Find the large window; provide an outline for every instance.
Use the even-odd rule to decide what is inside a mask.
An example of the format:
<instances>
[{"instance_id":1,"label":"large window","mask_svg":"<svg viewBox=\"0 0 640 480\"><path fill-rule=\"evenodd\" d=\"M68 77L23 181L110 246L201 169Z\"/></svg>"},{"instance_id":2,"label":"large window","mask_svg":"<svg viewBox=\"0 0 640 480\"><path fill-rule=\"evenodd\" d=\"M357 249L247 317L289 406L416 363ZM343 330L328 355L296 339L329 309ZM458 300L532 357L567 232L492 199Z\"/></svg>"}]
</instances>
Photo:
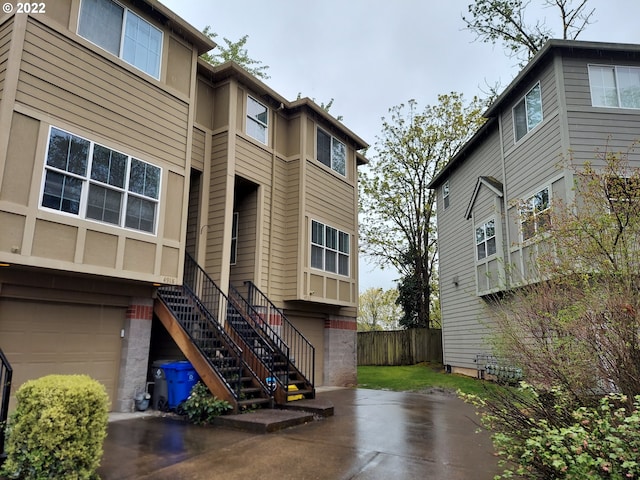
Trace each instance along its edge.
<instances>
[{"instance_id":1,"label":"large window","mask_svg":"<svg viewBox=\"0 0 640 480\"><path fill-rule=\"evenodd\" d=\"M603 107L620 107L625 108L640 109L640 68L635 67L589 65L589 78L592 102L592 106Z\"/></svg>"},{"instance_id":2,"label":"large window","mask_svg":"<svg viewBox=\"0 0 640 480\"><path fill-rule=\"evenodd\" d=\"M349 276L350 238L349 234L323 224L314 220L312 221L311 244L311 267L333 273L337 273L345 276Z\"/></svg>"},{"instance_id":3,"label":"large window","mask_svg":"<svg viewBox=\"0 0 640 480\"><path fill-rule=\"evenodd\" d=\"M476 228L476 244L477 260L482 260L495 254L497 250L496 243L495 221L493 219L484 223Z\"/></svg>"},{"instance_id":4,"label":"large window","mask_svg":"<svg viewBox=\"0 0 640 480\"><path fill-rule=\"evenodd\" d=\"M78 34L157 79L160 75L161 54L163 38L161 31L128 9L111 0L82 0L78 28Z\"/></svg>"},{"instance_id":5,"label":"large window","mask_svg":"<svg viewBox=\"0 0 640 480\"><path fill-rule=\"evenodd\" d=\"M344 176L346 173L346 145L322 130L318 128L317 131L317 159L322 163L328 167Z\"/></svg>"},{"instance_id":6,"label":"large window","mask_svg":"<svg viewBox=\"0 0 640 480\"><path fill-rule=\"evenodd\" d=\"M524 203L520 212L521 224L522 240L525 241L532 238L536 235L545 231L549 225L550 219L550 191L549 187L545 187L534 195L528 198Z\"/></svg>"},{"instance_id":7,"label":"large window","mask_svg":"<svg viewBox=\"0 0 640 480\"><path fill-rule=\"evenodd\" d=\"M41 203L42 207L93 220L151 233L155 232L161 175L161 169L155 166L54 127L51 127L48 143Z\"/></svg>"},{"instance_id":8,"label":"large window","mask_svg":"<svg viewBox=\"0 0 640 480\"><path fill-rule=\"evenodd\" d=\"M247 114L246 131L248 135L264 144L267 144L268 135L268 110L266 106L249 96L248 95L247 106Z\"/></svg>"},{"instance_id":9,"label":"large window","mask_svg":"<svg viewBox=\"0 0 640 480\"><path fill-rule=\"evenodd\" d=\"M541 90L539 82L520 100L513 109L513 118L514 124L515 140L518 141L542 121L543 117L542 107Z\"/></svg>"}]
</instances>

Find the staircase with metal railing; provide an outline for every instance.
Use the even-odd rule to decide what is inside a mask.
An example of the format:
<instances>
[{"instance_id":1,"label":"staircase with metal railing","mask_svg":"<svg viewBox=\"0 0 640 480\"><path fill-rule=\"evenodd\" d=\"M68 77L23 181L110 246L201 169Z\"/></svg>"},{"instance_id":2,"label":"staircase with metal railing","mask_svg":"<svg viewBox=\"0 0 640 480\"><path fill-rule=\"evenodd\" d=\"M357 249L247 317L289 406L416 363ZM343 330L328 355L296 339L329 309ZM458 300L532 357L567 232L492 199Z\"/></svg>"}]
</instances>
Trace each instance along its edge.
<instances>
[{"instance_id":1,"label":"staircase with metal railing","mask_svg":"<svg viewBox=\"0 0 640 480\"><path fill-rule=\"evenodd\" d=\"M315 398L314 378L315 374L315 348L304 336L288 319L282 310L274 305L268 297L250 280L243 284L247 292L243 295L231 288L230 292L237 292L237 296L243 299L245 303L238 309L247 311L249 315L245 315L256 327L263 337L271 340L274 348L286 362L283 369L278 370L278 362L274 363L279 374L279 379L285 386L285 391L291 393L292 387L297 394L291 398L305 397L306 398ZM231 298L236 298L235 294L230 294Z\"/></svg>"},{"instance_id":2,"label":"staircase with metal railing","mask_svg":"<svg viewBox=\"0 0 640 480\"><path fill-rule=\"evenodd\" d=\"M0 466L6 457L4 449L5 441L5 427L8 416L9 401L10 395L13 370L2 350L0 348L0 385L1 389L0 404Z\"/></svg>"},{"instance_id":3,"label":"staircase with metal railing","mask_svg":"<svg viewBox=\"0 0 640 480\"><path fill-rule=\"evenodd\" d=\"M264 382L265 378L273 374L273 370L257 359L250 346L240 342L241 338L232 328L229 332L219 319L229 316L236 316L240 314L213 281L191 257L186 256L184 286L166 286L158 289L158 300L155 304L154 311L211 392L219 398L229 401L236 411L273 403L271 391Z\"/></svg>"},{"instance_id":4,"label":"staircase with metal railing","mask_svg":"<svg viewBox=\"0 0 640 480\"><path fill-rule=\"evenodd\" d=\"M250 302L231 286L227 297L188 253L185 258L184 285L159 287L154 311L211 392L219 398L229 401L238 410L267 403L283 404L291 400L316 397L313 383L314 347L291 325L282 312L278 309L250 282L246 283L248 295L252 295L256 302ZM283 332L292 340L295 350L280 336Z\"/></svg>"}]
</instances>

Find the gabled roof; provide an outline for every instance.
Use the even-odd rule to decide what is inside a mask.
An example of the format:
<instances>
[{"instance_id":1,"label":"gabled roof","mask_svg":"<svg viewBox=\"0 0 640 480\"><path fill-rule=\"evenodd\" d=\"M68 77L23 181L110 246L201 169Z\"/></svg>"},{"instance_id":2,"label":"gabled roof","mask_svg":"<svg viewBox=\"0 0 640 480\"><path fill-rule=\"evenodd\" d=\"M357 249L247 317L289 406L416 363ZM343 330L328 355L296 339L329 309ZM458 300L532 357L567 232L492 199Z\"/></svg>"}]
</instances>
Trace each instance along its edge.
<instances>
[{"instance_id":1,"label":"gabled roof","mask_svg":"<svg viewBox=\"0 0 640 480\"><path fill-rule=\"evenodd\" d=\"M477 179L476 185L468 206L465 213L465 219L470 219L472 210L480 190L481 186L486 186L498 196L503 197L504 193L503 184L499 181L493 177L489 176L482 176Z\"/></svg>"},{"instance_id":2,"label":"gabled roof","mask_svg":"<svg viewBox=\"0 0 640 480\"><path fill-rule=\"evenodd\" d=\"M320 117L326 125L330 125L350 139L356 151L368 148L369 144L362 139L311 99L304 97L291 102L276 92L259 79L235 62L229 61L223 64L214 66L201 59L198 59L198 73L209 79L213 83L219 82L232 77L239 79L257 94L270 98L274 104L279 105L284 109L293 112L300 109L306 109L313 112L314 116ZM363 154L357 154L356 158L359 165L369 163Z\"/></svg>"},{"instance_id":3,"label":"gabled roof","mask_svg":"<svg viewBox=\"0 0 640 480\"><path fill-rule=\"evenodd\" d=\"M549 61L557 51L570 57L586 53L598 56L609 56L616 53L624 53L632 55L636 59L640 58L640 44L629 44L579 41L575 40L561 40L553 39L548 41L511 82L483 114L487 121L462 148L433 179L427 187L432 188L438 188L456 167L465 161L482 140L490 128L497 127L497 116L513 99L513 95L520 94L519 86L542 65Z\"/></svg>"}]
</instances>

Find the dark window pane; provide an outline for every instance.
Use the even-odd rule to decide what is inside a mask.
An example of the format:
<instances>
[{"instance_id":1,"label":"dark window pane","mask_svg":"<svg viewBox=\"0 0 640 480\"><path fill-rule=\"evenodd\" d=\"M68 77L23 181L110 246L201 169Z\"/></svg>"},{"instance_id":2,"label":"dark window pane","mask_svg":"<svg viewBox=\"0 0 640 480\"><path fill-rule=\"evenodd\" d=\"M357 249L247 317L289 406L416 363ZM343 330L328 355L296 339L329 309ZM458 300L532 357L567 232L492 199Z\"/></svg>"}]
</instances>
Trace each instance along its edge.
<instances>
[{"instance_id":1,"label":"dark window pane","mask_svg":"<svg viewBox=\"0 0 640 480\"><path fill-rule=\"evenodd\" d=\"M516 141L520 140L527 132L527 124L525 106L524 98L513 110L514 120L514 124Z\"/></svg>"},{"instance_id":2,"label":"dark window pane","mask_svg":"<svg viewBox=\"0 0 640 480\"><path fill-rule=\"evenodd\" d=\"M160 170L159 168L136 159L131 159L131 169L129 185L129 191L143 195L157 200L159 192Z\"/></svg>"},{"instance_id":3,"label":"dark window pane","mask_svg":"<svg viewBox=\"0 0 640 480\"><path fill-rule=\"evenodd\" d=\"M324 225L316 221L312 221L312 243L320 245L324 245Z\"/></svg>"},{"instance_id":4,"label":"dark window pane","mask_svg":"<svg viewBox=\"0 0 640 480\"><path fill-rule=\"evenodd\" d=\"M321 130L319 128L317 131L317 156L318 161L331 168L331 136L330 136Z\"/></svg>"},{"instance_id":5,"label":"dark window pane","mask_svg":"<svg viewBox=\"0 0 640 480\"><path fill-rule=\"evenodd\" d=\"M477 252L478 260L484 259L486 257L485 248L485 244L484 242L477 245Z\"/></svg>"},{"instance_id":6,"label":"dark window pane","mask_svg":"<svg viewBox=\"0 0 640 480\"><path fill-rule=\"evenodd\" d=\"M126 174L127 156L114 151L99 145L95 145L94 149L91 176L92 179L121 188L123 188Z\"/></svg>"},{"instance_id":7,"label":"dark window pane","mask_svg":"<svg viewBox=\"0 0 640 480\"><path fill-rule=\"evenodd\" d=\"M89 190L86 218L91 218L97 220L118 225L120 224L120 216L122 197L122 193L102 187L102 186L91 184Z\"/></svg>"},{"instance_id":8,"label":"dark window pane","mask_svg":"<svg viewBox=\"0 0 640 480\"><path fill-rule=\"evenodd\" d=\"M63 170L83 176L86 175L87 159L90 145L88 141L52 127L50 136L49 147L47 154L47 165Z\"/></svg>"},{"instance_id":9,"label":"dark window pane","mask_svg":"<svg viewBox=\"0 0 640 480\"><path fill-rule=\"evenodd\" d=\"M129 228L150 232L154 232L155 216L155 203L137 197L129 196L127 203L127 210L125 220L125 226Z\"/></svg>"},{"instance_id":10,"label":"dark window pane","mask_svg":"<svg viewBox=\"0 0 640 480\"><path fill-rule=\"evenodd\" d=\"M338 246L337 237L339 236L337 235L338 231L334 228L330 227L326 227L326 242L325 246L330 249L337 250Z\"/></svg>"},{"instance_id":11,"label":"dark window pane","mask_svg":"<svg viewBox=\"0 0 640 480\"><path fill-rule=\"evenodd\" d=\"M486 252L487 256L495 255L496 251L496 241L495 237L491 237L493 238L488 239L486 243Z\"/></svg>"},{"instance_id":12,"label":"dark window pane","mask_svg":"<svg viewBox=\"0 0 640 480\"><path fill-rule=\"evenodd\" d=\"M341 254L340 254L338 259L339 263L338 268L338 273L342 275L348 276L349 274L349 256Z\"/></svg>"},{"instance_id":13,"label":"dark window pane","mask_svg":"<svg viewBox=\"0 0 640 480\"><path fill-rule=\"evenodd\" d=\"M323 256L324 250L323 248L318 246L312 245L311 250L311 267L319 269L323 269L324 265L324 260Z\"/></svg>"},{"instance_id":14,"label":"dark window pane","mask_svg":"<svg viewBox=\"0 0 640 480\"><path fill-rule=\"evenodd\" d=\"M350 251L349 246L349 234L340 231L339 236L339 251L348 255Z\"/></svg>"},{"instance_id":15,"label":"dark window pane","mask_svg":"<svg viewBox=\"0 0 640 480\"><path fill-rule=\"evenodd\" d=\"M337 256L336 252L329 250L325 250L325 270L329 272L336 273L337 271Z\"/></svg>"}]
</instances>

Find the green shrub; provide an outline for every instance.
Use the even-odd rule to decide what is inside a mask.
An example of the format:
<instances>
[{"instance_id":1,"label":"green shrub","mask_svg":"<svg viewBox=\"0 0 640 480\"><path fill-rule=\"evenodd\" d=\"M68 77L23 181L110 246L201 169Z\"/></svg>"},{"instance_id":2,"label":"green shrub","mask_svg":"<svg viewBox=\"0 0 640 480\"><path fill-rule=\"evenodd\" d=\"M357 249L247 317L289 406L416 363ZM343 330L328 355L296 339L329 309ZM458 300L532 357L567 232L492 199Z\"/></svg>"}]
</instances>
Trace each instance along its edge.
<instances>
[{"instance_id":1,"label":"green shrub","mask_svg":"<svg viewBox=\"0 0 640 480\"><path fill-rule=\"evenodd\" d=\"M231 404L227 401L218 399L210 393L208 389L202 382L198 382L192 389L189 396L185 402L180 405L181 411L186 415L188 422L198 425L203 425L212 423L215 417L219 416L232 409Z\"/></svg>"},{"instance_id":2,"label":"green shrub","mask_svg":"<svg viewBox=\"0 0 640 480\"><path fill-rule=\"evenodd\" d=\"M462 395L483 410L483 424L493 432L494 445L505 469L502 475L495 478L513 478L538 479L545 478L580 480L640 478L640 395L632 402L624 395L607 395L596 404L588 406L576 406L576 401L557 389L542 393L526 385L519 393L500 398L484 399L474 396Z\"/></svg>"},{"instance_id":3,"label":"green shrub","mask_svg":"<svg viewBox=\"0 0 640 480\"><path fill-rule=\"evenodd\" d=\"M108 417L108 397L103 386L98 382L85 375L50 375L24 383L16 392L17 408L8 421L6 449L7 457L0 473L11 479L31 480L42 479L62 479L69 480L98 478L96 471L103 453L102 446L106 433Z\"/></svg>"}]
</instances>

